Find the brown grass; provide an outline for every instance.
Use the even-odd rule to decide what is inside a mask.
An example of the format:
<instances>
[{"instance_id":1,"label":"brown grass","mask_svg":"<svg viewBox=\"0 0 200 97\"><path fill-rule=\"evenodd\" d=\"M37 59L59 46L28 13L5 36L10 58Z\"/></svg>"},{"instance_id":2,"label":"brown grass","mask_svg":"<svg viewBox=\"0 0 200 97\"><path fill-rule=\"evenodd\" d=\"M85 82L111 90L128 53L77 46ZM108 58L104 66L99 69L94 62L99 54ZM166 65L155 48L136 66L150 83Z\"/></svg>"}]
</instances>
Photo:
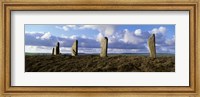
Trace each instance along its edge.
<instances>
[{"instance_id":1,"label":"brown grass","mask_svg":"<svg viewBox=\"0 0 200 97\"><path fill-rule=\"evenodd\" d=\"M88 55L78 56L74 57L65 55L52 56L50 55L31 55L33 56L26 55L25 60L25 71L28 72L174 72L175 70L175 57L168 56L155 58L155 59L144 56L111 56L103 58L102 58L97 55Z\"/></svg>"}]
</instances>

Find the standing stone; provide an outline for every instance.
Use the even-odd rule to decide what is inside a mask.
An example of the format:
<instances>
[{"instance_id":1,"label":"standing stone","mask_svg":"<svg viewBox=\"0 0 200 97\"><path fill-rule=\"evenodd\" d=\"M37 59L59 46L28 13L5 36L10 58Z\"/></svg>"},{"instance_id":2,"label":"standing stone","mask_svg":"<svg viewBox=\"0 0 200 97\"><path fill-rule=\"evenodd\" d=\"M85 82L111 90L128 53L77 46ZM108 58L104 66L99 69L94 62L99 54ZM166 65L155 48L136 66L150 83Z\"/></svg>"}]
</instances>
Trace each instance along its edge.
<instances>
[{"instance_id":1,"label":"standing stone","mask_svg":"<svg viewBox=\"0 0 200 97\"><path fill-rule=\"evenodd\" d=\"M57 49L58 48L54 47L54 55L57 55L56 51Z\"/></svg>"},{"instance_id":2,"label":"standing stone","mask_svg":"<svg viewBox=\"0 0 200 97\"><path fill-rule=\"evenodd\" d=\"M55 48L54 49L54 55L56 55L60 54L59 42L57 42L57 44Z\"/></svg>"},{"instance_id":3,"label":"standing stone","mask_svg":"<svg viewBox=\"0 0 200 97\"><path fill-rule=\"evenodd\" d=\"M101 50L100 57L107 57L107 53L108 43L108 39L109 38L105 37L101 39Z\"/></svg>"},{"instance_id":4,"label":"standing stone","mask_svg":"<svg viewBox=\"0 0 200 97\"><path fill-rule=\"evenodd\" d=\"M52 50L52 55L54 55L54 47Z\"/></svg>"},{"instance_id":5,"label":"standing stone","mask_svg":"<svg viewBox=\"0 0 200 97\"><path fill-rule=\"evenodd\" d=\"M60 47L58 46L60 46L58 41L56 46Z\"/></svg>"},{"instance_id":6,"label":"standing stone","mask_svg":"<svg viewBox=\"0 0 200 97\"><path fill-rule=\"evenodd\" d=\"M156 58L156 53L155 40L155 34L153 34L149 37L148 41L148 45L150 54L150 57L155 58Z\"/></svg>"},{"instance_id":7,"label":"standing stone","mask_svg":"<svg viewBox=\"0 0 200 97\"><path fill-rule=\"evenodd\" d=\"M73 44L71 49L72 53L72 56L77 56L78 54L78 40L75 40Z\"/></svg>"}]
</instances>

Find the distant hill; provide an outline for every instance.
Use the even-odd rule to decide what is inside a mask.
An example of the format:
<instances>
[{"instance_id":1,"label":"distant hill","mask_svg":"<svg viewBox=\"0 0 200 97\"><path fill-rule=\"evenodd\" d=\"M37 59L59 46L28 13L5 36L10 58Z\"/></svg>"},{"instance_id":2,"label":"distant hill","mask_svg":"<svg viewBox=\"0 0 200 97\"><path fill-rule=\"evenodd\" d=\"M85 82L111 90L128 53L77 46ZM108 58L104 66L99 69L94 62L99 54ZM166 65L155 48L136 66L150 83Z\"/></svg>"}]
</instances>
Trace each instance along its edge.
<instances>
[{"instance_id":1,"label":"distant hill","mask_svg":"<svg viewBox=\"0 0 200 97\"><path fill-rule=\"evenodd\" d=\"M122 56L126 55L124 56L149 56L149 53L108 53L108 56L122 55ZM25 55L30 55L28 56L35 55L51 55L51 53L27 53L26 51ZM175 54L169 53L157 53L157 55L156 53L157 57L164 56L175 56ZM79 53L77 54L82 56L83 55L99 55L99 53L89 53L91 54L83 53ZM63 55L71 55L71 53L63 53Z\"/></svg>"},{"instance_id":2,"label":"distant hill","mask_svg":"<svg viewBox=\"0 0 200 97\"><path fill-rule=\"evenodd\" d=\"M25 55L51 55L51 53L27 53L26 51Z\"/></svg>"}]
</instances>

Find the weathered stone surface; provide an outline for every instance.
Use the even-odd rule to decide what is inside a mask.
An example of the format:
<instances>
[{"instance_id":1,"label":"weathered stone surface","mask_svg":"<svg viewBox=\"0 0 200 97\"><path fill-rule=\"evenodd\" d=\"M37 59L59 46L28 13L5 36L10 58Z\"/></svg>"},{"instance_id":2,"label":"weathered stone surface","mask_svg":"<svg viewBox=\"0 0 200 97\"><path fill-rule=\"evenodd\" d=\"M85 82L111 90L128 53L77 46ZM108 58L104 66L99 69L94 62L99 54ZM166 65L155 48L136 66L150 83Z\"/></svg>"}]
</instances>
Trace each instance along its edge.
<instances>
[{"instance_id":1,"label":"weathered stone surface","mask_svg":"<svg viewBox=\"0 0 200 97\"><path fill-rule=\"evenodd\" d=\"M72 53L71 55L73 56L77 56L78 54L78 40L75 40L73 44L71 49Z\"/></svg>"},{"instance_id":2,"label":"weathered stone surface","mask_svg":"<svg viewBox=\"0 0 200 97\"><path fill-rule=\"evenodd\" d=\"M56 55L60 54L60 49L59 45L60 47L59 42L57 42L57 44L55 48L54 49L54 55Z\"/></svg>"},{"instance_id":3,"label":"weathered stone surface","mask_svg":"<svg viewBox=\"0 0 200 97\"><path fill-rule=\"evenodd\" d=\"M155 58L156 58L156 53L155 40L155 34L153 34L149 37L148 41L148 45L150 54L150 57Z\"/></svg>"},{"instance_id":4,"label":"weathered stone surface","mask_svg":"<svg viewBox=\"0 0 200 97\"><path fill-rule=\"evenodd\" d=\"M56 51L57 49L58 48L54 47L54 55L57 55Z\"/></svg>"},{"instance_id":5,"label":"weathered stone surface","mask_svg":"<svg viewBox=\"0 0 200 97\"><path fill-rule=\"evenodd\" d=\"M54 55L54 47L52 50L52 55Z\"/></svg>"},{"instance_id":6,"label":"weathered stone surface","mask_svg":"<svg viewBox=\"0 0 200 97\"><path fill-rule=\"evenodd\" d=\"M109 38L105 37L101 39L101 50L100 57L107 57L107 53L108 43L108 39Z\"/></svg>"}]
</instances>

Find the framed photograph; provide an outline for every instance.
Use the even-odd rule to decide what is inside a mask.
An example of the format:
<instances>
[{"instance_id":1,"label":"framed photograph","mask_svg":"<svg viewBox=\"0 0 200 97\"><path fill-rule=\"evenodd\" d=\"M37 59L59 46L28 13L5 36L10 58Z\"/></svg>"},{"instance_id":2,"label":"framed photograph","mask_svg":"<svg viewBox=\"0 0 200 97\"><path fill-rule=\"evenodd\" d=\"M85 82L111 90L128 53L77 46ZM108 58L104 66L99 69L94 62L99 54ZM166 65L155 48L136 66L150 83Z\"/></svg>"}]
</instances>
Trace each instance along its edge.
<instances>
[{"instance_id":1,"label":"framed photograph","mask_svg":"<svg viewBox=\"0 0 200 97\"><path fill-rule=\"evenodd\" d=\"M85 93L96 96L100 93L107 94L103 96L111 96L111 93L119 93L121 97L126 93L130 95L149 93L168 94L185 94L189 96L198 96L198 88L199 78L197 77L199 73L198 58L198 34L199 24L198 26L199 14L198 10L199 1L177 2L161 2L141 3L138 1L124 1L118 0L113 2L99 1L90 1L72 2L68 1L60 2L2 2L2 36L1 58L2 66L1 64L2 94L4 95L8 94L13 95L17 93L22 94L43 94L41 93L53 94L62 93L67 95L76 96Z\"/></svg>"}]
</instances>

